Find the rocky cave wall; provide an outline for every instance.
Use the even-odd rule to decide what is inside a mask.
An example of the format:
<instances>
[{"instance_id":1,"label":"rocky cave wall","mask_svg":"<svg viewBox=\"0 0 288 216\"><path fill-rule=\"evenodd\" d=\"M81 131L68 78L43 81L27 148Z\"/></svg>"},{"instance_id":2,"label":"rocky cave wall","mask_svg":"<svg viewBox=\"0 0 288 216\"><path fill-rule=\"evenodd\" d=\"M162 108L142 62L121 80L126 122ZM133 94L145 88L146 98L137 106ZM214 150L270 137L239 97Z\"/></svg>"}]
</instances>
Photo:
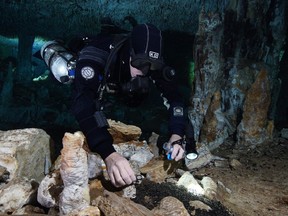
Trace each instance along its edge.
<instances>
[{"instance_id":1,"label":"rocky cave wall","mask_svg":"<svg viewBox=\"0 0 288 216\"><path fill-rule=\"evenodd\" d=\"M192 106L189 116L195 128L195 135L196 139L207 145L212 149L217 148L228 137L234 137L236 142L236 149L251 149L273 137L275 115L276 106L282 81L278 79L279 67L279 58L285 42L287 27L287 4L283 1L267 1L263 4L257 1L242 1L232 7L223 14L217 13L207 13L204 9L199 17L199 28L196 35L194 51L195 69L195 89L191 100Z\"/></svg>"},{"instance_id":2,"label":"rocky cave wall","mask_svg":"<svg viewBox=\"0 0 288 216\"><path fill-rule=\"evenodd\" d=\"M188 34L195 38L191 54L187 59L194 59L195 69L195 78L191 88L189 116L194 126L195 139L213 149L218 147L229 137L234 137L240 150L244 145L246 149L257 145L271 138L273 134L276 116L277 103L281 86L281 81L278 76L280 59L287 35L287 4L285 0L246 1L222 0L216 1L212 0L162 1L99 1L77 0L64 3L62 1L6 0L0 3L1 17L1 25L0 34L7 37L17 37L19 41L17 56L17 63L3 69L7 71L6 75L1 79L1 116L6 122L13 121L16 128L20 124L32 126L40 121L61 126L74 124L74 120L68 115L68 103L69 87L60 86L51 76L46 82L31 84L32 52L32 47L36 37L43 37L49 39L61 38L66 39L74 35L85 33L93 34L99 32L100 26L100 20L104 17L110 17L121 29L130 30L135 23L151 22L163 30L184 33ZM181 68L180 76L189 73L189 68ZM174 41L182 39L174 37Z\"/></svg>"}]
</instances>

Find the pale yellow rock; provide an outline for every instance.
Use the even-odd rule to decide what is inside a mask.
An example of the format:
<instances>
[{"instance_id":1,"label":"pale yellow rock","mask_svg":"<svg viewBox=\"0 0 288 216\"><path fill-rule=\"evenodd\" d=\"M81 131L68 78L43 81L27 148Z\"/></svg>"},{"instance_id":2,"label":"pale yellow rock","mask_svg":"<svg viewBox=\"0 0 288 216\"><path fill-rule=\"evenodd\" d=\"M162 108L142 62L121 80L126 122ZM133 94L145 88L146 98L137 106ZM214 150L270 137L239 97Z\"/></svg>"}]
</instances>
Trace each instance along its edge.
<instances>
[{"instance_id":1,"label":"pale yellow rock","mask_svg":"<svg viewBox=\"0 0 288 216\"><path fill-rule=\"evenodd\" d=\"M90 198L88 180L88 172L87 153L82 147L84 143L85 138L82 132L76 132L73 134L69 133L65 133L63 139L63 148L61 151L61 159L60 172L64 185L64 189L60 195L59 206L60 212L63 216L74 212L78 212L82 211L88 207L90 203Z\"/></svg>"},{"instance_id":2,"label":"pale yellow rock","mask_svg":"<svg viewBox=\"0 0 288 216\"><path fill-rule=\"evenodd\" d=\"M16 211L16 210L21 208L25 205L28 204L32 197L35 197L37 192L37 187L34 187L37 185L35 181L25 178L20 178L16 177L18 178L13 178L11 181L6 184L3 185L0 190L0 214L2 213L6 213Z\"/></svg>"},{"instance_id":3,"label":"pale yellow rock","mask_svg":"<svg viewBox=\"0 0 288 216\"><path fill-rule=\"evenodd\" d=\"M201 180L201 184L204 190L204 196L211 200L216 198L217 192L217 184L215 183L211 177L207 176L206 176Z\"/></svg>"},{"instance_id":4,"label":"pale yellow rock","mask_svg":"<svg viewBox=\"0 0 288 216\"><path fill-rule=\"evenodd\" d=\"M149 163L144 166L140 168L140 172L144 174L146 174L147 179L149 179L149 180L157 183L161 183L165 181L166 178L170 176L175 174L176 169L178 169L180 165L180 164L174 161L163 160L157 159L152 159Z\"/></svg>"},{"instance_id":5,"label":"pale yellow rock","mask_svg":"<svg viewBox=\"0 0 288 216\"><path fill-rule=\"evenodd\" d=\"M158 206L151 211L156 215L167 216L189 216L189 214L185 207L183 203L176 198L171 196L169 196L164 198L160 201L160 202L159 206Z\"/></svg>"},{"instance_id":6,"label":"pale yellow rock","mask_svg":"<svg viewBox=\"0 0 288 216\"><path fill-rule=\"evenodd\" d=\"M98 207L94 206L88 206L88 207L80 211L73 211L73 212L68 215L70 216L100 216L101 214L101 213Z\"/></svg>"},{"instance_id":7,"label":"pale yellow rock","mask_svg":"<svg viewBox=\"0 0 288 216\"><path fill-rule=\"evenodd\" d=\"M116 144L125 142L129 141L138 140L142 133L141 129L139 127L132 125L128 125L118 121L119 122L117 122L113 120L108 120L108 121L110 128L108 129L114 140L115 145Z\"/></svg>"},{"instance_id":8,"label":"pale yellow rock","mask_svg":"<svg viewBox=\"0 0 288 216\"><path fill-rule=\"evenodd\" d=\"M141 216L154 216L154 214L148 209L146 207L136 203L127 198L124 198L119 196L114 193L105 190L103 196L98 198L98 208L105 214L103 215L112 216Z\"/></svg>"},{"instance_id":9,"label":"pale yellow rock","mask_svg":"<svg viewBox=\"0 0 288 216\"><path fill-rule=\"evenodd\" d=\"M181 186L185 187L188 191L189 192L195 195L200 196L204 195L204 190L197 181L194 177L190 172L185 172L180 178L177 183L177 186Z\"/></svg>"},{"instance_id":10,"label":"pale yellow rock","mask_svg":"<svg viewBox=\"0 0 288 216\"><path fill-rule=\"evenodd\" d=\"M196 209L204 210L208 212L211 210L212 210L211 207L202 202L197 200L194 200L189 202L190 206L194 207Z\"/></svg>"}]
</instances>

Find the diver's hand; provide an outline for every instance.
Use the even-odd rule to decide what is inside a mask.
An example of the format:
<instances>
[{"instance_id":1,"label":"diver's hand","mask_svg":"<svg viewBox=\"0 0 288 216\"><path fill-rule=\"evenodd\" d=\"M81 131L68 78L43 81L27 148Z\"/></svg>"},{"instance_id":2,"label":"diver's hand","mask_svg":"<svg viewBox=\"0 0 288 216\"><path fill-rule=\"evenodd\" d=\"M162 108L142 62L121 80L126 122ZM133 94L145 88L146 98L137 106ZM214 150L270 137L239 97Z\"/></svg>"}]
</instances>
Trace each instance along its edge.
<instances>
[{"instance_id":1,"label":"diver's hand","mask_svg":"<svg viewBox=\"0 0 288 216\"><path fill-rule=\"evenodd\" d=\"M171 156L172 160L178 161L181 160L184 156L184 151L181 145L176 144L174 145L173 146L173 150Z\"/></svg>"},{"instance_id":2,"label":"diver's hand","mask_svg":"<svg viewBox=\"0 0 288 216\"><path fill-rule=\"evenodd\" d=\"M177 144L173 145L173 150L171 156L172 159L176 161L177 161L181 160L184 156L184 150L181 145ZM182 139L182 137L176 134L172 134L172 135L169 140L170 143L174 143L172 142Z\"/></svg>"},{"instance_id":3,"label":"diver's hand","mask_svg":"<svg viewBox=\"0 0 288 216\"><path fill-rule=\"evenodd\" d=\"M117 152L113 152L104 160L107 169L108 175L112 183L115 187L119 187L132 184L135 180L136 182L136 177L128 161L122 156L118 153Z\"/></svg>"}]
</instances>

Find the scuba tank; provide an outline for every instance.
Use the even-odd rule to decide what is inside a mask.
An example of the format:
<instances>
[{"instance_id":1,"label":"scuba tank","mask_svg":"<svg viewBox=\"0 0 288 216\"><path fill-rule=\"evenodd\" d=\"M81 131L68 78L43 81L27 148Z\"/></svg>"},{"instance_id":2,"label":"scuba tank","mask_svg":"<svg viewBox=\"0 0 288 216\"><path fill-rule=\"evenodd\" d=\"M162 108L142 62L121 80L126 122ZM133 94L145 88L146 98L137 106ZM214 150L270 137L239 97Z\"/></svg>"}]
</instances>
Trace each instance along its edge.
<instances>
[{"instance_id":1,"label":"scuba tank","mask_svg":"<svg viewBox=\"0 0 288 216\"><path fill-rule=\"evenodd\" d=\"M40 52L41 56L53 74L56 79L60 82L66 84L71 83L74 78L75 78L76 58L73 54L73 53L68 51L61 43L55 40L51 41L49 41L45 43L42 47Z\"/></svg>"}]
</instances>

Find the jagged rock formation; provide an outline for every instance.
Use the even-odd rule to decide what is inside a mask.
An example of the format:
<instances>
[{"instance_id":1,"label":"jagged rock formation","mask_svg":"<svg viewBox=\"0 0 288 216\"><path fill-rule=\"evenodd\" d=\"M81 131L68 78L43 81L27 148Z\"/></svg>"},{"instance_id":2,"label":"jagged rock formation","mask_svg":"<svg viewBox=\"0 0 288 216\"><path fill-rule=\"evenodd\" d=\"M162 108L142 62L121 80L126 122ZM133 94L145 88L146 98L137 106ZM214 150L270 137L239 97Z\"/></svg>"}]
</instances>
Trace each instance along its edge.
<instances>
[{"instance_id":1,"label":"jagged rock formation","mask_svg":"<svg viewBox=\"0 0 288 216\"><path fill-rule=\"evenodd\" d=\"M237 147L242 148L254 148L258 145L272 138L273 124L272 126L268 123L267 116L271 100L270 95L270 87L268 78L267 74L267 70L263 69L257 74L256 79L247 93L246 99L243 108L243 118L237 129L237 137L238 135Z\"/></svg>"},{"instance_id":2,"label":"jagged rock formation","mask_svg":"<svg viewBox=\"0 0 288 216\"><path fill-rule=\"evenodd\" d=\"M5 185L1 185L0 190L0 212L10 214L28 204L33 203L33 198L35 199L37 193L38 183L34 181L35 180L19 176L20 177L15 177Z\"/></svg>"},{"instance_id":3,"label":"jagged rock formation","mask_svg":"<svg viewBox=\"0 0 288 216\"><path fill-rule=\"evenodd\" d=\"M103 161L100 163L88 163L89 158L88 155L92 154L86 146L85 138L81 132L65 133L63 140L63 148L59 157L55 162L49 174L44 177L39 186L34 180L27 179L20 181L18 177L11 180L8 184L0 185L1 202L1 212L12 213L18 212L28 214L36 213L42 211L34 206L36 197L40 204L49 210L48 214L57 215L100 215L99 209L107 215L169 215L173 212L178 215L187 215L187 207L184 207L182 202L173 197L165 197L154 209L150 210L143 206L135 203L130 200L138 197L137 185L132 185L124 188L120 191L114 193L106 191L108 189L113 191L113 187L109 184L109 180L105 174L105 164L103 167ZM153 184L162 184L173 178L175 188L177 182L180 177L176 177L176 172L182 166L181 163L164 160L162 156L151 156L150 146L155 146L155 143L149 143L133 140L127 141L127 137L132 137L136 133L132 131L130 136L128 131L124 143L114 144L116 150L127 158L135 170L136 175L141 176L137 184L142 184L142 181L149 181ZM201 187L196 180L191 182L188 178L182 177L186 180L185 184L181 179L179 185L190 186L194 188L197 184L202 192L202 196L207 196L214 200L214 195L217 194L218 189L213 187L212 180L208 181L203 178ZM120 131L115 131L115 134L121 134L126 125L126 132L131 127L138 131L137 127L121 123ZM104 170L93 175L91 180L88 176L88 164L91 170L94 168ZM7 170L3 166L0 173L2 180L7 174ZM2 135L10 141L12 138L6 136L13 134L9 130ZM26 137L26 144L35 139L35 135ZM42 134L45 138L48 134ZM18 130L19 134L23 131ZM113 130L117 130L116 126Z\"/></svg>"},{"instance_id":4,"label":"jagged rock formation","mask_svg":"<svg viewBox=\"0 0 288 216\"><path fill-rule=\"evenodd\" d=\"M195 65L195 80L191 100L191 106L189 112L189 116L194 126L195 140L213 149L219 147L229 137L234 138L237 143L237 147L243 150L254 147L269 140L271 132L274 128L275 111L278 98L281 81L277 78L279 70L279 55L284 44L287 27L287 20L283 19L287 12L284 1L267 1L264 5L256 1L231 1L224 15L218 12L207 12L203 6L199 19L199 27L195 39L194 55ZM263 119L255 124L245 124L251 116L254 119ZM269 14L269 20L261 18L260 13ZM257 73L261 73L261 81L257 80ZM257 98L265 97L265 102ZM266 87L260 87L259 82ZM254 106L260 109L253 110ZM267 129L268 119L270 124ZM247 145L239 146L246 142ZM267 71L264 75L263 70Z\"/></svg>"},{"instance_id":5,"label":"jagged rock formation","mask_svg":"<svg viewBox=\"0 0 288 216\"><path fill-rule=\"evenodd\" d=\"M48 134L44 131L40 129L32 128L28 129L20 130L0 131L0 165L6 168L7 172L9 172L9 178L5 180L7 182L16 177L26 177L29 179L34 179L39 182L44 178L45 174L45 167L49 169L51 165L51 150L50 138Z\"/></svg>"},{"instance_id":6,"label":"jagged rock formation","mask_svg":"<svg viewBox=\"0 0 288 216\"><path fill-rule=\"evenodd\" d=\"M60 172L62 180L63 180L64 188L60 195L59 206L61 216L62 215L68 215L74 212L78 212L83 210L89 207L90 201L89 189L88 182L88 171L87 152L82 148L84 143L85 137L81 132L77 132L73 134L69 133L65 133L63 139L63 148L61 151L61 159ZM100 215L99 209L95 208L95 215Z\"/></svg>"}]
</instances>

